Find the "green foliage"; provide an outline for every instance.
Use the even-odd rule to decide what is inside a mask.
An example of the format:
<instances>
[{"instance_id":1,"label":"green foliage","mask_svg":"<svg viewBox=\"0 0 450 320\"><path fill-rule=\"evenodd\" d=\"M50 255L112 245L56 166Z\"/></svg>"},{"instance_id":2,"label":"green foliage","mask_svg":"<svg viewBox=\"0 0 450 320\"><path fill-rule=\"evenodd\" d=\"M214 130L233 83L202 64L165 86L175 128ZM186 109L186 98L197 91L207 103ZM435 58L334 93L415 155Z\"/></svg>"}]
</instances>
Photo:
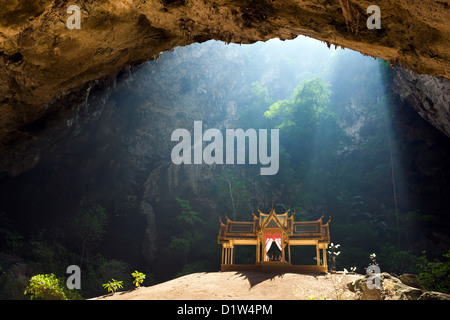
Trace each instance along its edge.
<instances>
[{"instance_id":1,"label":"green foliage","mask_svg":"<svg viewBox=\"0 0 450 320\"><path fill-rule=\"evenodd\" d=\"M77 239L81 242L81 257L80 266L82 266L84 257L87 250L96 246L102 238L105 232L105 228L107 219L107 216L104 208L98 205L93 205L92 207L84 211L80 211L74 220L71 226L71 230L75 235Z\"/></svg>"},{"instance_id":2,"label":"green foliage","mask_svg":"<svg viewBox=\"0 0 450 320\"><path fill-rule=\"evenodd\" d=\"M198 229L198 227L202 225L202 221L199 216L199 212L193 211L189 201L184 199L176 198L176 200L181 210L181 212L177 215L176 219L176 223L178 230L177 235L172 236L169 247L175 250L178 250L184 254L184 263L187 264L187 257L193 243L200 238L201 235Z\"/></svg>"},{"instance_id":3,"label":"green foliage","mask_svg":"<svg viewBox=\"0 0 450 320\"><path fill-rule=\"evenodd\" d=\"M248 214L250 208L248 204L249 196L245 182L240 176L232 172L230 169L226 168L216 177L216 191L220 202L227 212L232 214L233 220L235 220L239 217L241 217L246 214Z\"/></svg>"},{"instance_id":4,"label":"green foliage","mask_svg":"<svg viewBox=\"0 0 450 320\"><path fill-rule=\"evenodd\" d=\"M15 254L23 248L24 242L24 237L20 234L15 229L10 219L8 219L5 212L0 212L0 238L2 242L6 243L8 250L11 254Z\"/></svg>"},{"instance_id":5,"label":"green foliage","mask_svg":"<svg viewBox=\"0 0 450 320\"><path fill-rule=\"evenodd\" d=\"M443 261L436 261L438 262L429 261L426 256L426 252L423 250L418 266L420 267L421 271L418 276L422 285L429 290L437 291L445 293L450 293L450 251L443 255Z\"/></svg>"},{"instance_id":6,"label":"green foliage","mask_svg":"<svg viewBox=\"0 0 450 320\"><path fill-rule=\"evenodd\" d=\"M303 80L294 90L289 99L274 102L263 115L270 120L270 126L280 128L280 146L281 163L279 177L279 183L285 188L285 192L290 195L292 205L305 208L321 206L332 207L337 192L343 189L341 185L344 181L341 176L341 169L339 165L339 154L349 142L349 138L339 125L336 115L330 108L330 95L329 84L324 83L321 78L315 78L308 80Z\"/></svg>"},{"instance_id":7,"label":"green foliage","mask_svg":"<svg viewBox=\"0 0 450 320\"><path fill-rule=\"evenodd\" d=\"M31 238L26 245L26 249L30 257L33 261L33 267L41 272L44 270L51 270L57 274L61 274L67 266L65 259L63 259L64 251L63 249L56 245L51 246L44 236L44 234L42 231L36 236ZM62 254L58 254L60 249Z\"/></svg>"},{"instance_id":8,"label":"green foliage","mask_svg":"<svg viewBox=\"0 0 450 320\"><path fill-rule=\"evenodd\" d=\"M369 254L370 253L357 246L354 246L352 242L345 245L345 250L342 250L336 265L336 270L341 270L346 267L351 266L355 266L359 270L365 270L367 267L366 261ZM360 271L363 272L365 271Z\"/></svg>"},{"instance_id":9,"label":"green foliage","mask_svg":"<svg viewBox=\"0 0 450 320\"><path fill-rule=\"evenodd\" d=\"M133 278L134 278L133 283L136 287L139 287L143 282L146 277L146 275L140 272L136 271L135 270L132 274Z\"/></svg>"},{"instance_id":10,"label":"green foliage","mask_svg":"<svg viewBox=\"0 0 450 320\"><path fill-rule=\"evenodd\" d=\"M39 274L32 277L27 287L24 292L25 295L29 294L31 300L35 299L50 300L68 300L63 288L60 283L60 280L53 274Z\"/></svg>"},{"instance_id":11,"label":"green foliage","mask_svg":"<svg viewBox=\"0 0 450 320\"><path fill-rule=\"evenodd\" d=\"M27 299L39 286L35 280L30 286L27 279L21 276L25 273L39 274L42 279L50 271L61 285L61 289L67 299L71 300L87 298L103 294L102 285L111 278L118 279L128 277L133 270L125 263L121 261L106 259L95 251L105 233L106 215L102 207L95 205L86 210L81 210L73 220L67 225L67 229L52 227L48 229L42 229L37 232L26 237L20 233L0 214L0 237L7 241L0 241L0 299ZM84 241L83 266L81 276L82 290L71 290L67 289L64 282L67 267L80 259L80 253ZM130 280L129 283L123 283L124 287L132 288L133 284ZM42 284L52 284L50 275ZM21 267L17 267L17 261L21 261ZM27 294L23 295L28 285Z\"/></svg>"},{"instance_id":12,"label":"green foliage","mask_svg":"<svg viewBox=\"0 0 450 320\"><path fill-rule=\"evenodd\" d=\"M133 271L129 265L122 261L114 259L108 259L98 253L85 260L85 266L82 273L82 287L83 293L88 293L89 297L96 296L103 294L102 285L112 278L117 279L126 279L130 274ZM123 283L124 289L129 290L133 288L131 281Z\"/></svg>"},{"instance_id":13,"label":"green foliage","mask_svg":"<svg viewBox=\"0 0 450 320\"><path fill-rule=\"evenodd\" d=\"M392 245L389 246L382 246L378 257L379 262L383 269L387 270L390 272L398 274L407 273L411 273L416 274L420 271L418 267L419 259L417 256L413 255L410 251L406 250L398 250Z\"/></svg>"},{"instance_id":14,"label":"green foliage","mask_svg":"<svg viewBox=\"0 0 450 320\"><path fill-rule=\"evenodd\" d=\"M278 127L297 126L304 128L310 129L317 125L317 121L329 102L329 96L331 92L328 88L330 86L323 83L322 79L318 78L309 80L305 80L300 83L294 91L290 99L276 102L269 107L269 110L264 113L264 116L269 119L277 119Z\"/></svg>"},{"instance_id":15,"label":"green foliage","mask_svg":"<svg viewBox=\"0 0 450 320\"><path fill-rule=\"evenodd\" d=\"M88 209L79 212L77 216L74 220L72 224L72 228L77 231L82 239L88 238L89 241L97 242L101 240L105 232L106 221L107 217L104 208L99 205L94 204Z\"/></svg>"},{"instance_id":16,"label":"green foliage","mask_svg":"<svg viewBox=\"0 0 450 320\"><path fill-rule=\"evenodd\" d=\"M19 277L15 274L11 271L7 272L3 272L0 276L0 300L20 300L29 299L24 295L24 291L28 284L28 279Z\"/></svg>"},{"instance_id":17,"label":"green foliage","mask_svg":"<svg viewBox=\"0 0 450 320\"><path fill-rule=\"evenodd\" d=\"M198 216L198 212L192 210L192 208L189 201L178 198L175 199L178 203L181 209L181 213L177 216L177 220L180 225L183 226L183 230L187 232L187 227L193 226L197 223L201 222L201 220Z\"/></svg>"},{"instance_id":18,"label":"green foliage","mask_svg":"<svg viewBox=\"0 0 450 320\"><path fill-rule=\"evenodd\" d=\"M258 82L253 82L251 86L251 97L249 103L241 109L240 114L240 121L242 128L265 128L268 124L267 120L263 114L266 109L273 103L273 99L270 96L268 89L264 87Z\"/></svg>"},{"instance_id":19,"label":"green foliage","mask_svg":"<svg viewBox=\"0 0 450 320\"><path fill-rule=\"evenodd\" d=\"M118 289L122 289L123 287L123 281L120 281L113 279L107 283L106 283L102 285L106 290L107 288L108 293L115 293Z\"/></svg>"}]
</instances>

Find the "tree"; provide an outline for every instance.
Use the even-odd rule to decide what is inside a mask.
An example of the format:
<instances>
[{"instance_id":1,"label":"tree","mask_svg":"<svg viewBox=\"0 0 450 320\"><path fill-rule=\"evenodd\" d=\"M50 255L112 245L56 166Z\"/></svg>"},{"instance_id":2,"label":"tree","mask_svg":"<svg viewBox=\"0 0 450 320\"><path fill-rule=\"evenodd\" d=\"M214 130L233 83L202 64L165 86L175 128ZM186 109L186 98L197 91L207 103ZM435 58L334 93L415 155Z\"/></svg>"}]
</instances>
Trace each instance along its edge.
<instances>
[{"instance_id":1,"label":"tree","mask_svg":"<svg viewBox=\"0 0 450 320\"><path fill-rule=\"evenodd\" d=\"M433 290L446 293L450 293L450 251L444 254L440 260L436 262L429 261L426 256L426 252L423 250L419 265L421 271L419 274L419 278L421 283L429 290Z\"/></svg>"},{"instance_id":2,"label":"tree","mask_svg":"<svg viewBox=\"0 0 450 320\"><path fill-rule=\"evenodd\" d=\"M169 246L173 249L180 250L184 253L184 263L187 264L187 256L190 250L192 245L200 236L200 234L196 228L196 226L200 225L202 222L197 211L193 211L189 201L179 198L175 198L181 208L181 212L176 216L177 225L179 229L178 236L172 236L172 238Z\"/></svg>"},{"instance_id":3,"label":"tree","mask_svg":"<svg viewBox=\"0 0 450 320\"><path fill-rule=\"evenodd\" d=\"M331 203L336 197L333 193L340 189L337 184L342 180L339 176L339 158L338 154L350 140L340 127L336 116L329 108L331 90L328 89L329 85L324 83L319 77L309 80L304 80L297 86L289 99L274 102L264 114L266 118L271 120L274 126L280 129L280 143L291 159L292 176L296 177L297 184L301 184L300 194L302 198L301 205L308 204L312 206L323 205L330 207Z\"/></svg>"},{"instance_id":4,"label":"tree","mask_svg":"<svg viewBox=\"0 0 450 320\"><path fill-rule=\"evenodd\" d=\"M308 127L306 128L314 127L317 123L319 116L325 109L329 102L329 96L331 92L328 88L329 84L324 84L321 78L316 78L309 80L303 80L295 89L289 100L283 100L273 103L264 114L265 117L269 119L274 119L278 117L278 127L295 126Z\"/></svg>"},{"instance_id":5,"label":"tree","mask_svg":"<svg viewBox=\"0 0 450 320\"><path fill-rule=\"evenodd\" d=\"M244 106L239 109L240 123L243 128L265 128L268 122L264 115L264 111L275 101L270 97L268 89L264 87L258 82L253 82L251 85L251 95L248 103Z\"/></svg>"},{"instance_id":6,"label":"tree","mask_svg":"<svg viewBox=\"0 0 450 320\"><path fill-rule=\"evenodd\" d=\"M244 180L237 175L233 173L230 169L226 169L221 172L217 177L217 190L218 194L221 199L225 204L228 210L232 212L234 221L240 215L248 212L249 208L248 199L249 201L249 195L247 191L246 185Z\"/></svg>"},{"instance_id":7,"label":"tree","mask_svg":"<svg viewBox=\"0 0 450 320\"><path fill-rule=\"evenodd\" d=\"M104 235L107 217L104 208L98 205L94 205L87 210L81 211L78 214L75 218L72 227L73 232L75 232L76 236L81 242L81 252L80 267L82 266L85 253L90 247L97 245Z\"/></svg>"},{"instance_id":8,"label":"tree","mask_svg":"<svg viewBox=\"0 0 450 320\"><path fill-rule=\"evenodd\" d=\"M330 91L325 83L319 78L308 80L304 80L296 87L290 99L278 101L272 104L264 114L267 119L270 119L275 126L280 129L281 142L286 148L292 157L296 159L297 165L302 164L309 164L313 159L314 153L318 150L326 150L326 146L333 145L325 139L333 137L329 132L333 129L337 129L333 124L333 115L328 109Z\"/></svg>"}]
</instances>

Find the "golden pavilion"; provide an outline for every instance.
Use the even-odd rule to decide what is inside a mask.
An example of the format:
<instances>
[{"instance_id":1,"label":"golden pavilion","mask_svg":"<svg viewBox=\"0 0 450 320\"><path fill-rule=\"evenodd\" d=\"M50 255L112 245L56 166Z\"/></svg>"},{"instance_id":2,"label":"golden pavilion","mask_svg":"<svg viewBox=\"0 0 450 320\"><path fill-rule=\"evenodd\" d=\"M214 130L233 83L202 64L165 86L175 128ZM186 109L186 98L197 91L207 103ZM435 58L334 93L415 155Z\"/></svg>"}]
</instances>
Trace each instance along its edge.
<instances>
[{"instance_id":1,"label":"golden pavilion","mask_svg":"<svg viewBox=\"0 0 450 320\"><path fill-rule=\"evenodd\" d=\"M329 219L327 223L323 223L323 216L319 219L315 221L294 221L294 214L289 216L289 210L283 214L276 214L273 208L269 214L265 214L258 210L259 217L252 213L254 221L250 222L231 221L226 216L226 224L220 220L220 229L218 239L218 243L222 245L222 250L221 271L250 271L273 272L316 273L328 273L326 254L326 250L330 242L329 224L331 219ZM291 246L315 246L317 265L292 265ZM234 247L240 245L255 246L255 264L234 264ZM268 252L271 247L272 243L275 243L281 253L275 260L268 256Z\"/></svg>"}]
</instances>

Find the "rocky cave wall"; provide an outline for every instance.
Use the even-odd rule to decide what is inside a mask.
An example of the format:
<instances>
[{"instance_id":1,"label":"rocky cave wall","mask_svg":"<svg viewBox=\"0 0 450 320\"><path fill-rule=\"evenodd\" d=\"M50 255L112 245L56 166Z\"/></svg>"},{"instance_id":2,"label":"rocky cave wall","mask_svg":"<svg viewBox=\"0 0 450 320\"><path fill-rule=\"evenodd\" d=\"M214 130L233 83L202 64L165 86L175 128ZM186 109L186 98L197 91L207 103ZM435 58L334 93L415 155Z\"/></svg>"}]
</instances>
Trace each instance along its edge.
<instances>
[{"instance_id":1,"label":"rocky cave wall","mask_svg":"<svg viewBox=\"0 0 450 320\"><path fill-rule=\"evenodd\" d=\"M178 0L173 1L77 1L82 13L81 30L70 30L66 27L67 3L62 1L6 1L0 16L0 128L0 172L3 209L23 213L19 219L27 220L31 211L44 218L49 212L58 213L46 218L63 221L85 203L104 202L115 217L112 234L119 234L122 227L131 230L124 237L108 239L116 255L125 254L139 260L142 251L148 262L156 256L156 211L168 204L167 191L199 199L209 191L205 187L213 176L214 168L196 167L181 169L170 164L167 158L170 139L160 139L171 132L171 126L190 128L194 119L208 119L207 125L218 128L228 125L217 121L225 117L233 121L234 109L246 88L239 82L219 83L214 70L199 79L192 79L188 68L179 77L186 77L186 84L196 80L197 87L181 86L171 87L166 76L172 70L158 70L157 64L150 75L139 71L139 64L175 47L213 39L237 43L247 43L274 38L289 39L304 35L404 65L410 69L396 69L395 90L404 101L438 129L449 135L449 98L448 1L376 1L382 11L382 30L368 30L365 25L370 1L230 1ZM415 130L417 118L404 128L409 132L409 143L418 142L417 159L411 159L411 168L421 175L434 176L439 168L430 169L426 166L427 156L440 135L429 128ZM215 103L193 104L188 90L215 91ZM278 196L260 186L258 203L269 204ZM196 204L213 209L215 205L204 198ZM439 161L446 162L446 153L438 143ZM19 191L28 197L9 198L8 194ZM47 194L54 194L56 199L51 203L44 201ZM429 185L426 192L432 196L436 186ZM194 111L188 115L184 110L187 105ZM182 62L175 57L172 67ZM153 86L143 87L150 80ZM216 61L201 61L213 65ZM135 105L141 98L146 102Z\"/></svg>"},{"instance_id":2,"label":"rocky cave wall","mask_svg":"<svg viewBox=\"0 0 450 320\"><path fill-rule=\"evenodd\" d=\"M443 133L450 137L450 81L445 78L426 75L419 75L407 69L396 69L393 88L402 100L407 102L411 106L426 120Z\"/></svg>"},{"instance_id":3,"label":"rocky cave wall","mask_svg":"<svg viewBox=\"0 0 450 320\"><path fill-rule=\"evenodd\" d=\"M171 162L170 155L172 147L171 134L177 128L191 129L195 120L202 119L204 126L222 129L231 126L237 121L236 107L248 97L249 85L242 77L235 77L235 70L239 69L240 60L235 58L234 49L228 49L226 54L217 54L226 45L220 44L201 45L197 44L190 47L181 54L175 51L162 56L158 61L149 63L133 69L126 69L116 75L90 84L76 94L71 95L66 102L77 104L76 108L57 118L58 122L43 134L27 144L26 152L18 152L16 158L8 161L24 164L22 156L27 153L36 163L34 167L14 177L6 177L0 181L2 210L15 213L18 225L28 225L30 233L46 226L61 226L86 204L98 203L105 206L111 218L107 240L108 247L116 255L139 261L142 252L146 261L153 261L156 254L157 212L177 212L174 197L190 198L197 210L217 212L213 198L208 196L215 176L221 169L208 166L176 166ZM261 192L256 202L268 206L273 200L269 194ZM223 64L231 67L224 69Z\"/></svg>"},{"instance_id":4,"label":"rocky cave wall","mask_svg":"<svg viewBox=\"0 0 450 320\"><path fill-rule=\"evenodd\" d=\"M21 174L0 179L1 210L15 215L18 225L25 224L31 233L45 227L64 225L84 205L98 203L106 207L110 220L105 249L106 254L127 259L137 264L143 258L148 263L154 263L158 253L158 230L162 213L178 212L174 197L188 198L196 210L216 214L220 211L211 190L215 177L224 168L220 166L176 166L171 162L170 153L173 144L169 138L175 128L191 129L195 120L202 119L205 127L220 128L234 127L237 123L237 108L245 103L251 88L247 75L235 76L236 70L243 69L244 60L236 54L238 49L212 42L194 45L162 55L160 59L134 68L125 68L114 76L90 83L78 92L66 96L63 101L76 107L57 114L52 121L53 125L40 133L38 137L27 143L26 149L8 160L20 166ZM450 171L447 165L450 147L449 139L422 119L408 103L416 101L405 98L402 115L396 126L403 134L397 143L403 153L414 156L406 161L408 174L412 179L408 180L408 192L426 202L430 211L441 212L446 200L445 192ZM261 208L268 208L274 203L283 203L284 196L267 182L260 182L249 191L252 197L251 202ZM423 91L420 101L441 99L442 93ZM266 70L262 78L271 79L267 85L274 89L278 78L274 76L274 70ZM355 96L346 98L361 107L364 103L358 92ZM393 89L398 91L399 100L405 90L398 80ZM364 117L362 110L354 110L355 117ZM408 71L396 69L396 78ZM437 175L442 180L436 185ZM27 160L33 165L26 167Z\"/></svg>"},{"instance_id":5,"label":"rocky cave wall","mask_svg":"<svg viewBox=\"0 0 450 320\"><path fill-rule=\"evenodd\" d=\"M33 166L40 159L38 154L18 155L28 148L28 144L64 121L68 113L72 113L78 104L73 99L71 93L81 92L94 81L110 76L127 66L132 66L157 56L160 52L191 43L214 39L237 43L247 43L274 38L289 39L304 35L335 45L348 48L406 66L416 73L448 78L450 74L448 42L450 29L448 25L449 1L426 0L377 1L376 5L380 6L382 28L369 30L366 25L367 16L366 9L373 3L369 1L329 0L298 1L286 0L243 1L165 0L77 1L81 14L81 29L69 29L66 24L68 17L67 8L69 3L55 0L18 2L6 0L2 2L2 9L0 13L0 68L2 75L0 82L0 139L1 169L0 176L17 174ZM420 109L426 119L433 118L437 112ZM20 157L29 159L25 161L17 161Z\"/></svg>"}]
</instances>

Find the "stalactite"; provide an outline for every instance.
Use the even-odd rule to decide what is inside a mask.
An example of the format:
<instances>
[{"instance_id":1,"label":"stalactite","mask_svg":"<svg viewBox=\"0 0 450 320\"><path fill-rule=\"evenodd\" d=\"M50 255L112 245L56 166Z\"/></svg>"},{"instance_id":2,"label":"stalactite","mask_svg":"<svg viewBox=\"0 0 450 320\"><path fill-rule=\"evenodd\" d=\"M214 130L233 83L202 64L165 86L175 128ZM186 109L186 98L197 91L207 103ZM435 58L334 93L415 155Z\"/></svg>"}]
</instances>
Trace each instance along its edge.
<instances>
[{"instance_id":1,"label":"stalactite","mask_svg":"<svg viewBox=\"0 0 450 320\"><path fill-rule=\"evenodd\" d=\"M344 17L347 27L347 29L350 29L352 33L358 34L359 28L359 22L361 14L360 13L358 7L349 0L339 0Z\"/></svg>"}]
</instances>

